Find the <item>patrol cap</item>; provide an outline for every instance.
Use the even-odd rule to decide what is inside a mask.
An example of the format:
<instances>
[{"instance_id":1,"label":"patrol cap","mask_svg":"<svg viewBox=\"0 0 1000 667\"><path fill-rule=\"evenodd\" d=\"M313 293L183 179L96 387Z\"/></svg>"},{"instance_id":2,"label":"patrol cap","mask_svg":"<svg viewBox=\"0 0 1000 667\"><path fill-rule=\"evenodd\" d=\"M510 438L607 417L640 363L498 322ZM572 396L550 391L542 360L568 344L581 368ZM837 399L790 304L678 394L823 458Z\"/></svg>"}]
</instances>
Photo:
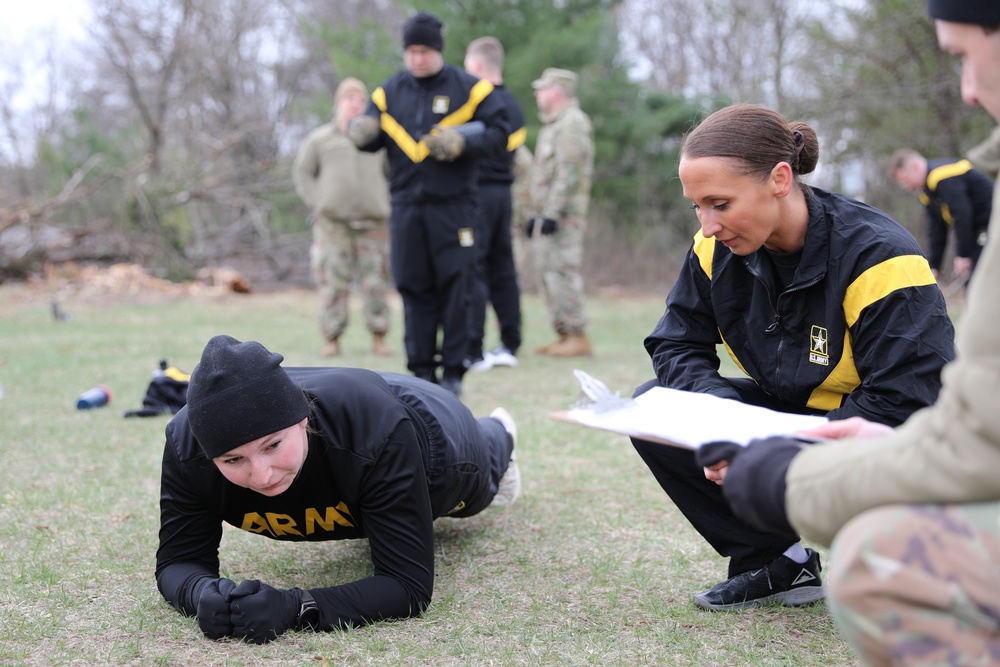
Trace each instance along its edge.
<instances>
[{"instance_id":1,"label":"patrol cap","mask_svg":"<svg viewBox=\"0 0 1000 667\"><path fill-rule=\"evenodd\" d=\"M577 84L578 78L577 74L568 70L557 68L546 68L543 72L541 77L532 82L533 88L537 89L549 86L557 85L563 88L569 92L574 92Z\"/></svg>"},{"instance_id":2,"label":"patrol cap","mask_svg":"<svg viewBox=\"0 0 1000 667\"><path fill-rule=\"evenodd\" d=\"M353 77L346 77L341 81L336 90L334 97L334 105L336 106L343 97L352 92L357 93L366 98L368 97L368 91L364 83L358 79Z\"/></svg>"},{"instance_id":3,"label":"patrol cap","mask_svg":"<svg viewBox=\"0 0 1000 667\"><path fill-rule=\"evenodd\" d=\"M927 0L928 15L932 18L950 22L983 25L995 25L1000 24L1000 3L995 0Z\"/></svg>"}]
</instances>

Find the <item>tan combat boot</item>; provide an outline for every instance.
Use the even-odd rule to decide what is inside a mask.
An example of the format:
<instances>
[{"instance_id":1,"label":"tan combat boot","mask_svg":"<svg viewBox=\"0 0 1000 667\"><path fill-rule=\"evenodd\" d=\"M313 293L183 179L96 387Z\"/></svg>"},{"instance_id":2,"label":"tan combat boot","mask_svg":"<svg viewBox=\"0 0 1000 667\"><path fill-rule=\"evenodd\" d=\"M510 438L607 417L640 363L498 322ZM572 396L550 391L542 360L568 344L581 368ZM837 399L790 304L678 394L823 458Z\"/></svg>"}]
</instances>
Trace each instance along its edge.
<instances>
[{"instance_id":1,"label":"tan combat boot","mask_svg":"<svg viewBox=\"0 0 1000 667\"><path fill-rule=\"evenodd\" d=\"M559 335L559 339L555 342L535 349L535 354L549 354L551 349L556 347L560 345L565 342L569 335L561 332Z\"/></svg>"},{"instance_id":2,"label":"tan combat boot","mask_svg":"<svg viewBox=\"0 0 1000 667\"><path fill-rule=\"evenodd\" d=\"M323 350L323 355L330 357L334 356L338 356L341 352L339 343L337 339L329 340Z\"/></svg>"},{"instance_id":3,"label":"tan combat boot","mask_svg":"<svg viewBox=\"0 0 1000 667\"><path fill-rule=\"evenodd\" d=\"M375 332L372 337L372 350L375 355L384 356L390 356L392 353L385 341L385 333Z\"/></svg>"},{"instance_id":4,"label":"tan combat boot","mask_svg":"<svg viewBox=\"0 0 1000 667\"><path fill-rule=\"evenodd\" d=\"M593 352L591 343L586 334L570 334L564 340L549 347L547 354L554 357L570 357L591 356Z\"/></svg>"}]
</instances>

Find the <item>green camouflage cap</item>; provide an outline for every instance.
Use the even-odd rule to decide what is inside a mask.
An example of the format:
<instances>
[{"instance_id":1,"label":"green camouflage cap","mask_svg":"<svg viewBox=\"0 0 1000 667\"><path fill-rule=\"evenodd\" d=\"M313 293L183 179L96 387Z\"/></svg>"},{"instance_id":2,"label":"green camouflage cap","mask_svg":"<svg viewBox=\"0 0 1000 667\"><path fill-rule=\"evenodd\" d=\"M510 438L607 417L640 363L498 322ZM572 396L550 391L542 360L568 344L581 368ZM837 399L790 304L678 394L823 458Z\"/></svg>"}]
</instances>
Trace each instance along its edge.
<instances>
[{"instance_id":1,"label":"green camouflage cap","mask_svg":"<svg viewBox=\"0 0 1000 667\"><path fill-rule=\"evenodd\" d=\"M574 92L577 84L578 78L577 74L568 70L557 68L546 68L543 72L541 77L532 83L533 88L537 89L549 86L557 85L569 92Z\"/></svg>"}]
</instances>

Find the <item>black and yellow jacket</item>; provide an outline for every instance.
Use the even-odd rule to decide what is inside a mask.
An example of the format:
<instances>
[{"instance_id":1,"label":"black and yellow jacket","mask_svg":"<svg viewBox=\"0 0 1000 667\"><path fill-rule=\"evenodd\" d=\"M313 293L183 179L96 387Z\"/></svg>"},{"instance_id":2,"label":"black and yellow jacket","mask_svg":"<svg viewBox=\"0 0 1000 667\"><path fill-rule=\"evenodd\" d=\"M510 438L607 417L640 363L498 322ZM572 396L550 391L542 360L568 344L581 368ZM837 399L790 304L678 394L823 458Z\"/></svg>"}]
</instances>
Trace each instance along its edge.
<instances>
[{"instance_id":1,"label":"black and yellow jacket","mask_svg":"<svg viewBox=\"0 0 1000 667\"><path fill-rule=\"evenodd\" d=\"M513 170L515 151L524 144L527 137L524 112L520 104L507 88L502 85L495 85L492 95L498 98L506 109L510 130L505 151L501 154L481 161L478 166L480 184L503 184L510 185L514 179L514 170Z\"/></svg>"},{"instance_id":2,"label":"black and yellow jacket","mask_svg":"<svg viewBox=\"0 0 1000 667\"><path fill-rule=\"evenodd\" d=\"M372 93L371 100L365 113L379 120L381 131L373 141L359 148L370 152L386 147L389 163L391 201L393 205L457 200L474 197L477 190L476 158L504 155L511 130L505 107L497 97L492 95L493 85L446 63L441 71L432 76L418 79L405 70L393 75ZM466 134L464 152L453 162L438 161L428 156L428 148L420 138L432 132L433 127L458 127L478 121L482 123L482 128Z\"/></svg>"},{"instance_id":3,"label":"black and yellow jacket","mask_svg":"<svg viewBox=\"0 0 1000 667\"><path fill-rule=\"evenodd\" d=\"M955 232L955 252L958 257L975 258L984 244L990 217L994 184L987 176L980 172L966 159L930 159L928 163L928 173L920 199L927 212L928 260L932 269L940 269L947 242L949 229Z\"/></svg>"},{"instance_id":4,"label":"black and yellow jacket","mask_svg":"<svg viewBox=\"0 0 1000 667\"><path fill-rule=\"evenodd\" d=\"M723 343L732 358L762 390L795 411L825 413L833 420L857 415L888 425L899 424L917 409L934 403L940 388L940 369L954 357L954 331L941 293L914 237L883 212L837 194L813 188L808 195L809 221L801 261L789 285L779 292L764 248L746 257L736 256L723 245L698 233L678 278L667 299L665 314L644 342L661 385L737 399L738 395L720 373L716 344Z\"/></svg>"}]
</instances>

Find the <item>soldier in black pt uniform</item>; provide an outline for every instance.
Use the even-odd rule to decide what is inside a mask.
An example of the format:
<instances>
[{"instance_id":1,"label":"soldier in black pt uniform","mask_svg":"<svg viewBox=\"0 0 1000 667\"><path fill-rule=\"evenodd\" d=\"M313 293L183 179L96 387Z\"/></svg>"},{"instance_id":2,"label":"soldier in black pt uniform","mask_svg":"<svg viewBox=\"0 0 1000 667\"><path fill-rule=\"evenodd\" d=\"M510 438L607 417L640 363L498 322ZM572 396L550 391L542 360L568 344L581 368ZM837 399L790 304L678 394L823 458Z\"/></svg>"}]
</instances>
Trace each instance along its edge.
<instances>
[{"instance_id":1,"label":"soldier in black pt uniform","mask_svg":"<svg viewBox=\"0 0 1000 667\"><path fill-rule=\"evenodd\" d=\"M161 478L161 522L155 574L160 593L181 613L195 616L205 636L215 639L231 636L262 644L291 629L331 630L386 619L419 615L430 603L434 579L433 520L441 516L469 517L492 505L507 506L516 499L521 484L513 454L517 430L508 412L499 407L489 418L476 419L456 397L437 386L407 375L348 368L281 368L282 357L259 344L218 335L208 343L190 381L187 402L167 426ZM219 550L224 524L283 542L368 538L371 547L373 575L354 582L305 588L276 588L252 578L238 583L220 574Z\"/></svg>"},{"instance_id":2,"label":"soldier in black pt uniform","mask_svg":"<svg viewBox=\"0 0 1000 667\"><path fill-rule=\"evenodd\" d=\"M441 21L431 14L417 13L403 27L405 70L392 76L373 92L367 112L353 121L348 133L362 151L386 148L389 162L392 212L390 219L390 262L394 280L403 302L408 369L416 376L440 384L456 395L460 394L469 342L469 310L476 253L477 159L505 153L510 129L504 104L492 93L493 85L443 61L443 42ZM437 376L437 365L443 366L442 376ZM443 335L438 348L438 331Z\"/></svg>"}]
</instances>

